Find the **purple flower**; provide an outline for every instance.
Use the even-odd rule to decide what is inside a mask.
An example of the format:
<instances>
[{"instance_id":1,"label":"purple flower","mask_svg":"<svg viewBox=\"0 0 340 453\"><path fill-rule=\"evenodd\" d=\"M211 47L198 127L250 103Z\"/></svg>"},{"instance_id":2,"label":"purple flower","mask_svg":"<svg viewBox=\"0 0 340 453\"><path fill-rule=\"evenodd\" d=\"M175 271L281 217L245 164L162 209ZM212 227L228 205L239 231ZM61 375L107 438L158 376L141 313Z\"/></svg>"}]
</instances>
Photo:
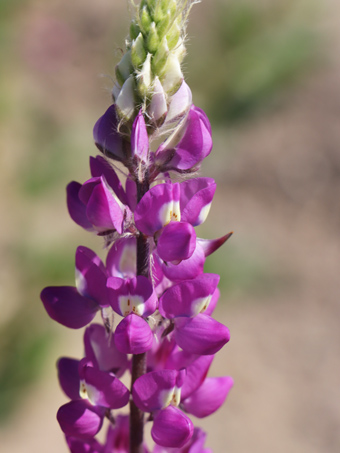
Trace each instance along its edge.
<instances>
[{"instance_id":1,"label":"purple flower","mask_svg":"<svg viewBox=\"0 0 340 453\"><path fill-rule=\"evenodd\" d=\"M180 448L166 448L156 445L152 453L212 453L211 449L204 448L204 444L206 439L206 433L199 428L195 428L193 434L191 438L187 444Z\"/></svg>"},{"instance_id":2,"label":"purple flower","mask_svg":"<svg viewBox=\"0 0 340 453\"><path fill-rule=\"evenodd\" d=\"M86 358L80 361L68 358L61 358L58 363L59 378L60 384L65 393L72 401L60 407L57 416L58 421L63 431L67 436L86 439L95 436L101 428L106 411L112 409L117 409L126 405L129 400L129 390L119 380L114 374L101 370L96 367Z\"/></svg>"},{"instance_id":3,"label":"purple flower","mask_svg":"<svg viewBox=\"0 0 340 453\"><path fill-rule=\"evenodd\" d=\"M99 234L106 234L113 231L117 231L120 235L129 223L131 219L131 211L127 204L128 196L124 191L116 174L103 158L97 155L97 158L91 158L90 162L92 177L82 185L74 181L67 186L67 204L70 216L80 226L89 231L95 231Z\"/></svg>"},{"instance_id":4,"label":"purple flower","mask_svg":"<svg viewBox=\"0 0 340 453\"><path fill-rule=\"evenodd\" d=\"M115 105L111 105L104 114L104 115L99 118L94 127L93 132L94 141L98 149L105 155L115 160L125 162L128 157L122 136L118 133L118 117L117 117Z\"/></svg>"},{"instance_id":5,"label":"purple flower","mask_svg":"<svg viewBox=\"0 0 340 453\"><path fill-rule=\"evenodd\" d=\"M41 299L47 312L52 319L65 326L70 328L77 329L85 326L91 322L99 309L109 306L107 295L106 282L107 277L105 267L98 256L91 250L85 247L79 246L76 252L76 283L77 287L66 286L56 287L45 287L41 293Z\"/></svg>"}]
</instances>

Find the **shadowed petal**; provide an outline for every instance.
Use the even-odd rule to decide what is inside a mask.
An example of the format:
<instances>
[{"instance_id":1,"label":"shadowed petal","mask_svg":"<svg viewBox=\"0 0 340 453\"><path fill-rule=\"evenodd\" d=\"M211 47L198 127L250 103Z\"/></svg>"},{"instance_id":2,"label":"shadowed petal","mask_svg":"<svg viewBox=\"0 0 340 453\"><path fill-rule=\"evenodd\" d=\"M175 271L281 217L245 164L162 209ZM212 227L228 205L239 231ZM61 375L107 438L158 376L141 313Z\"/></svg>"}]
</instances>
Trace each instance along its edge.
<instances>
[{"instance_id":1,"label":"shadowed petal","mask_svg":"<svg viewBox=\"0 0 340 453\"><path fill-rule=\"evenodd\" d=\"M186 368L187 372L186 378L182 387L181 392L181 402L187 398L201 386L205 379L211 364L214 358L214 355L206 355L198 358L194 361Z\"/></svg>"},{"instance_id":2,"label":"shadowed petal","mask_svg":"<svg viewBox=\"0 0 340 453\"><path fill-rule=\"evenodd\" d=\"M75 359L63 357L58 360L57 364L59 383L61 387L64 392L71 400L75 400L80 399L79 389L80 387L80 380L78 371L79 361Z\"/></svg>"},{"instance_id":3,"label":"shadowed petal","mask_svg":"<svg viewBox=\"0 0 340 453\"><path fill-rule=\"evenodd\" d=\"M164 227L157 241L157 252L160 258L168 262L185 260L191 257L196 247L196 234L194 228L189 223L181 222L171 222Z\"/></svg>"},{"instance_id":4,"label":"shadowed petal","mask_svg":"<svg viewBox=\"0 0 340 453\"><path fill-rule=\"evenodd\" d=\"M148 135L144 118L142 110L140 110L138 114L133 123L131 135L131 148L132 156L137 156L140 160L146 161L148 155L149 147L149 142Z\"/></svg>"},{"instance_id":5,"label":"shadowed petal","mask_svg":"<svg viewBox=\"0 0 340 453\"><path fill-rule=\"evenodd\" d=\"M107 256L106 262L106 266L108 274L115 277L124 278L133 278L136 274L136 259L137 253L136 242L136 238L132 237L122 238L116 241L112 246Z\"/></svg>"},{"instance_id":6,"label":"shadowed petal","mask_svg":"<svg viewBox=\"0 0 340 453\"><path fill-rule=\"evenodd\" d=\"M60 407L57 414L57 419L63 432L68 436L79 438L90 438L96 435L101 428L105 412L105 409L90 405L86 400L79 400L77 401L72 401Z\"/></svg>"},{"instance_id":7,"label":"shadowed petal","mask_svg":"<svg viewBox=\"0 0 340 453\"><path fill-rule=\"evenodd\" d=\"M181 217L182 221L188 222L195 226L202 224L207 218L216 188L216 182L211 178L194 178L181 183L181 196L180 200L181 212Z\"/></svg>"},{"instance_id":8,"label":"shadowed petal","mask_svg":"<svg viewBox=\"0 0 340 453\"><path fill-rule=\"evenodd\" d=\"M78 439L71 437L66 436L66 441L71 453L104 453L103 446L98 442L94 439L84 440L86 439Z\"/></svg>"},{"instance_id":9,"label":"shadowed petal","mask_svg":"<svg viewBox=\"0 0 340 453\"><path fill-rule=\"evenodd\" d=\"M109 306L106 285L106 280L107 280L105 267L98 256L93 251L86 247L79 246L76 251L75 263L76 265L76 285L80 294L96 301L101 307Z\"/></svg>"},{"instance_id":10,"label":"shadowed petal","mask_svg":"<svg viewBox=\"0 0 340 453\"><path fill-rule=\"evenodd\" d=\"M45 287L41 293L41 299L47 312L52 319L65 326L70 328L77 329L86 326L94 318L99 307L96 302L88 298L81 296L74 287L65 286L63 287Z\"/></svg>"},{"instance_id":11,"label":"shadowed petal","mask_svg":"<svg viewBox=\"0 0 340 453\"><path fill-rule=\"evenodd\" d=\"M201 274L194 279L181 282L169 288L162 296L159 303L159 309L162 316L168 319L170 319L181 316L190 317L194 316L201 312L205 312L209 305L213 294L218 284L220 277L216 274Z\"/></svg>"},{"instance_id":12,"label":"shadowed petal","mask_svg":"<svg viewBox=\"0 0 340 453\"><path fill-rule=\"evenodd\" d=\"M91 366L85 366L84 371L84 375L88 397L91 402L96 405L106 407L112 409L117 409L123 407L128 403L130 392L123 383L121 383L119 379L112 374L107 372L101 371Z\"/></svg>"},{"instance_id":13,"label":"shadowed petal","mask_svg":"<svg viewBox=\"0 0 340 453\"><path fill-rule=\"evenodd\" d=\"M195 354L204 355L210 355L214 354L222 348L230 339L230 334L227 327L205 314L200 314L192 318L175 318L175 329L174 334L176 343L185 351Z\"/></svg>"},{"instance_id":14,"label":"shadowed petal","mask_svg":"<svg viewBox=\"0 0 340 453\"><path fill-rule=\"evenodd\" d=\"M91 324L85 331L84 337L85 357L101 370L114 372L117 377L119 377L126 371L128 364L128 356L118 351L114 343L114 333L109 337L106 332L104 326L97 324Z\"/></svg>"},{"instance_id":15,"label":"shadowed petal","mask_svg":"<svg viewBox=\"0 0 340 453\"><path fill-rule=\"evenodd\" d=\"M214 378L206 378L202 385L186 399L182 402L182 406L185 411L199 418L202 418L210 415L216 411L224 402L233 385L233 379L230 377L216 377Z\"/></svg>"},{"instance_id":16,"label":"shadowed petal","mask_svg":"<svg viewBox=\"0 0 340 453\"><path fill-rule=\"evenodd\" d=\"M204 252L201 246L196 242L196 247L194 252L192 256L176 265L168 262L162 264L162 270L164 274L169 280L174 281L190 280L196 277L203 272L205 259Z\"/></svg>"},{"instance_id":17,"label":"shadowed petal","mask_svg":"<svg viewBox=\"0 0 340 453\"><path fill-rule=\"evenodd\" d=\"M155 416L153 425L151 432L152 437L156 444L166 447L179 448L186 444L192 436L194 428L190 419L179 409L176 407L170 406L165 409L158 412Z\"/></svg>"},{"instance_id":18,"label":"shadowed petal","mask_svg":"<svg viewBox=\"0 0 340 453\"><path fill-rule=\"evenodd\" d=\"M166 401L169 393L173 391L176 385L176 380L179 372L175 370L161 370L147 373L143 375L136 380L133 387L133 400L139 409L145 412L152 412L161 409L170 402Z\"/></svg>"},{"instance_id":19,"label":"shadowed petal","mask_svg":"<svg viewBox=\"0 0 340 453\"><path fill-rule=\"evenodd\" d=\"M69 183L66 189L67 193L67 205L69 214L73 221L86 230L91 231L95 231L91 223L88 219L86 213L86 205L80 200L79 196L79 192L82 186L80 183L74 181Z\"/></svg>"},{"instance_id":20,"label":"shadowed petal","mask_svg":"<svg viewBox=\"0 0 340 453\"><path fill-rule=\"evenodd\" d=\"M127 198L121 182L120 181L115 171L104 157L100 156L96 156L95 158L91 156L90 159L90 165L91 173L92 177L97 177L104 176L106 180L109 185L113 190L123 204L127 204Z\"/></svg>"},{"instance_id":21,"label":"shadowed petal","mask_svg":"<svg viewBox=\"0 0 340 453\"><path fill-rule=\"evenodd\" d=\"M147 322L142 318L134 314L130 314L121 321L118 325L115 332L114 339L117 349L123 353L130 354L139 354L147 351L152 348L153 340L153 334Z\"/></svg>"},{"instance_id":22,"label":"shadowed petal","mask_svg":"<svg viewBox=\"0 0 340 453\"><path fill-rule=\"evenodd\" d=\"M103 116L99 118L94 127L93 131L93 135L95 143L98 149L105 155L107 155L111 158L121 161L125 161L127 157L124 152L123 141L121 135L117 132L118 120L115 105L111 105L104 114Z\"/></svg>"}]
</instances>

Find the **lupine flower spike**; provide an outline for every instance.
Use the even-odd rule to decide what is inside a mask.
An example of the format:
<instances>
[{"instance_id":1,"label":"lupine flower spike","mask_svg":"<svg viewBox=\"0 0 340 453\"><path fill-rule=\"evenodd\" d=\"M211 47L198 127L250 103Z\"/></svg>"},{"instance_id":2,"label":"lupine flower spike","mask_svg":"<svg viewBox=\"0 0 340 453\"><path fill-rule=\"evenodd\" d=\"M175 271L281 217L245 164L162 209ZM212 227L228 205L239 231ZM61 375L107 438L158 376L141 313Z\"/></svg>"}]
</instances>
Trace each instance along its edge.
<instances>
[{"instance_id":1,"label":"lupine flower spike","mask_svg":"<svg viewBox=\"0 0 340 453\"><path fill-rule=\"evenodd\" d=\"M69 400L58 409L57 418L71 452L108 453L211 453L205 446L206 434L192 423L190 415L200 418L213 414L224 402L233 384L231 376L207 377L214 356L230 339L229 329L212 316L219 297L219 275L204 273L205 259L225 243L231 232L218 239L204 239L197 237L195 228L206 220L217 187L214 179L195 176L202 162L212 151L211 126L205 113L192 103L192 92L184 80L181 64L186 52L185 44L187 16L195 1L183 0L141 0L138 5L132 2L135 13L126 42L126 51L116 66L116 81L112 90L113 103L97 121L93 129L94 143L102 154L90 159L90 178L82 184L74 181L67 186L67 205L70 216L77 225L103 238L108 251L106 261L102 262L95 252L84 246L79 246L75 253L75 286L46 287L40 296L50 318L66 327L77 329L85 327L83 358L61 357L57 364L60 385ZM145 423L151 424L151 436L155 443L152 451L143 440ZM126 181L121 181L114 170L118 164L125 167ZM104 444L95 438L104 424L108 424ZM124 373L131 373L130 389L120 381ZM91 323L99 311L103 324ZM174 182L172 176L181 173L181 182Z\"/></svg>"}]
</instances>

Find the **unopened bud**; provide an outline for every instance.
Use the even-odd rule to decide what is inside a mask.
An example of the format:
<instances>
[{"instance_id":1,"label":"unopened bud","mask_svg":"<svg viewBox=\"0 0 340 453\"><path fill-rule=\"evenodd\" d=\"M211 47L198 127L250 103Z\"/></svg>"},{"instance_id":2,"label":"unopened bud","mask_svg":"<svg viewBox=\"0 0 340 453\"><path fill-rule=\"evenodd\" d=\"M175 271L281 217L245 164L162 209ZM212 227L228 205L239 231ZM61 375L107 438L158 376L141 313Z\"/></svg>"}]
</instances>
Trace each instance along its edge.
<instances>
[{"instance_id":1,"label":"unopened bud","mask_svg":"<svg viewBox=\"0 0 340 453\"><path fill-rule=\"evenodd\" d=\"M137 77L137 86L138 92L142 98L145 98L150 92L152 88L152 79L151 62L151 58L152 54L148 53L142 68L140 72Z\"/></svg>"},{"instance_id":2,"label":"unopened bud","mask_svg":"<svg viewBox=\"0 0 340 453\"><path fill-rule=\"evenodd\" d=\"M116 105L117 111L120 117L121 118L126 121L130 120L133 115L135 108L135 81L133 75L130 76L123 85L121 90L116 101Z\"/></svg>"},{"instance_id":3,"label":"unopened bud","mask_svg":"<svg viewBox=\"0 0 340 453\"><path fill-rule=\"evenodd\" d=\"M145 60L146 56L146 53L144 45L144 41L142 33L139 33L138 37L133 41L131 48L131 61L134 68L140 68L143 64Z\"/></svg>"},{"instance_id":4,"label":"unopened bud","mask_svg":"<svg viewBox=\"0 0 340 453\"><path fill-rule=\"evenodd\" d=\"M183 75L181 69L180 64L176 56L172 54L170 54L167 60L167 62L164 68L164 76L162 80L162 84L165 91L168 95L174 94L179 88L182 83L183 79Z\"/></svg>"},{"instance_id":5,"label":"unopened bud","mask_svg":"<svg viewBox=\"0 0 340 453\"><path fill-rule=\"evenodd\" d=\"M154 74L162 74L165 65L169 55L169 50L166 37L164 37L157 50L152 60L152 69Z\"/></svg>"},{"instance_id":6,"label":"unopened bud","mask_svg":"<svg viewBox=\"0 0 340 453\"><path fill-rule=\"evenodd\" d=\"M156 77L154 81L153 93L150 104L147 111L151 119L157 127L161 126L165 119L168 111L167 106L166 95L158 77Z\"/></svg>"},{"instance_id":7,"label":"unopened bud","mask_svg":"<svg viewBox=\"0 0 340 453\"><path fill-rule=\"evenodd\" d=\"M143 31L145 34L149 33L152 21L152 20L149 13L148 7L145 5L140 11L140 21Z\"/></svg>"},{"instance_id":8,"label":"unopened bud","mask_svg":"<svg viewBox=\"0 0 340 453\"><path fill-rule=\"evenodd\" d=\"M131 53L132 52L128 51L123 56L121 60L117 65L115 69L117 81L122 86L129 77L132 71L133 71L133 67L131 61Z\"/></svg>"},{"instance_id":9,"label":"unopened bud","mask_svg":"<svg viewBox=\"0 0 340 453\"><path fill-rule=\"evenodd\" d=\"M130 36L131 40L132 40L136 39L140 32L140 28L138 24L135 20L132 20L130 27Z\"/></svg>"},{"instance_id":10,"label":"unopened bud","mask_svg":"<svg viewBox=\"0 0 340 453\"><path fill-rule=\"evenodd\" d=\"M167 34L167 38L168 44L170 50L174 49L177 44L179 39L180 39L181 33L181 22L179 17L172 26L170 30Z\"/></svg>"},{"instance_id":11,"label":"unopened bud","mask_svg":"<svg viewBox=\"0 0 340 453\"><path fill-rule=\"evenodd\" d=\"M147 39L147 45L148 51L154 54L156 52L159 45L160 44L156 26L155 22L152 22L149 33Z\"/></svg>"}]
</instances>

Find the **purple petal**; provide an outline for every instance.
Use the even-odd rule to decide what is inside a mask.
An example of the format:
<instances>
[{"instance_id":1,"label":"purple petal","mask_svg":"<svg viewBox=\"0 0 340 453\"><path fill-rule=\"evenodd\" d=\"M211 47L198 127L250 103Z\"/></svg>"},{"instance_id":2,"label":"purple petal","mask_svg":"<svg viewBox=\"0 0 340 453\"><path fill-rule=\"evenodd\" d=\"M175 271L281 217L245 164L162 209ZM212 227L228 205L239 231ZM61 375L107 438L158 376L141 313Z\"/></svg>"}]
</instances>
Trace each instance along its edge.
<instances>
[{"instance_id":1,"label":"purple petal","mask_svg":"<svg viewBox=\"0 0 340 453\"><path fill-rule=\"evenodd\" d=\"M164 164L167 169L184 171L192 168L199 163L210 154L212 147L211 127L205 113L201 110L192 105L185 123L185 129L181 132L182 136L179 142L174 146L172 158L166 162L170 151L169 146L173 145L173 140L168 140L158 148L156 155L157 161Z\"/></svg>"},{"instance_id":2,"label":"purple petal","mask_svg":"<svg viewBox=\"0 0 340 453\"><path fill-rule=\"evenodd\" d=\"M80 387L80 380L78 371L79 361L74 359L63 357L58 360L57 364L59 383L61 387L64 392L71 400L75 400L80 399L79 389Z\"/></svg>"},{"instance_id":3,"label":"purple petal","mask_svg":"<svg viewBox=\"0 0 340 453\"><path fill-rule=\"evenodd\" d=\"M125 161L127 156L125 155L123 141L121 135L117 132L118 122L115 105L111 105L107 110L103 116L99 118L94 127L93 131L93 135L95 143L98 148L103 154L108 156L113 159L121 161Z\"/></svg>"},{"instance_id":4,"label":"purple petal","mask_svg":"<svg viewBox=\"0 0 340 453\"><path fill-rule=\"evenodd\" d=\"M128 177L126 180L126 190L127 204L131 210L132 211L134 211L137 205L137 189L136 182L130 178Z\"/></svg>"},{"instance_id":5,"label":"purple petal","mask_svg":"<svg viewBox=\"0 0 340 453\"><path fill-rule=\"evenodd\" d=\"M213 294L219 282L220 277L216 274L201 274L194 279L181 282L169 288L161 297L159 303L159 310L162 316L168 319L172 319L180 316L191 317L196 315L201 312L205 312L208 307Z\"/></svg>"},{"instance_id":6,"label":"purple petal","mask_svg":"<svg viewBox=\"0 0 340 453\"><path fill-rule=\"evenodd\" d=\"M208 256L217 250L219 248L230 238L233 233L234 232L231 232L226 235L220 238L212 240L197 238L197 241L203 249L206 258Z\"/></svg>"},{"instance_id":7,"label":"purple petal","mask_svg":"<svg viewBox=\"0 0 340 453\"><path fill-rule=\"evenodd\" d=\"M114 343L114 335L108 336L103 326L98 324L92 324L85 330L84 339L85 355L93 364L103 371L112 371L118 378L126 371L128 364L128 356L118 351Z\"/></svg>"},{"instance_id":8,"label":"purple petal","mask_svg":"<svg viewBox=\"0 0 340 453\"><path fill-rule=\"evenodd\" d=\"M130 441L129 436L129 416L124 415L118 415L115 420L115 426L110 425L107 434L104 453L128 453Z\"/></svg>"},{"instance_id":9,"label":"purple petal","mask_svg":"<svg viewBox=\"0 0 340 453\"><path fill-rule=\"evenodd\" d=\"M124 207L114 195L110 189L106 181L103 177L100 177L93 187L94 178L84 183L79 195L82 197L82 192L84 192L87 184L91 184L91 188L92 190L86 206L86 214L89 220L98 232L103 232L109 230L116 229L120 235L123 231L124 211Z\"/></svg>"},{"instance_id":10,"label":"purple petal","mask_svg":"<svg viewBox=\"0 0 340 453\"><path fill-rule=\"evenodd\" d=\"M130 314L119 323L115 331L114 340L117 349L123 353L130 354L138 354L143 353L151 349L153 342L153 334L147 322L142 318L133 314Z\"/></svg>"},{"instance_id":11,"label":"purple petal","mask_svg":"<svg viewBox=\"0 0 340 453\"><path fill-rule=\"evenodd\" d=\"M78 400L76 401L72 401L60 407L57 414L57 419L63 432L68 436L79 438L90 438L96 435L101 428L105 412L103 408L92 406L85 400Z\"/></svg>"},{"instance_id":12,"label":"purple petal","mask_svg":"<svg viewBox=\"0 0 340 453\"><path fill-rule=\"evenodd\" d=\"M204 310L204 314L211 316L217 304L218 300L220 296L220 292L218 288L217 287L213 294L209 304L205 311Z\"/></svg>"},{"instance_id":13,"label":"purple petal","mask_svg":"<svg viewBox=\"0 0 340 453\"><path fill-rule=\"evenodd\" d=\"M233 385L233 379L230 377L218 377L216 378L206 378L203 384L182 403L183 408L186 412L190 413L199 418L202 418L210 415L216 411L224 402Z\"/></svg>"},{"instance_id":14,"label":"purple petal","mask_svg":"<svg viewBox=\"0 0 340 453\"><path fill-rule=\"evenodd\" d=\"M107 372L101 371L91 366L85 366L84 375L88 397L91 402L96 405L112 409L117 409L123 407L128 403L130 392L120 380L112 374Z\"/></svg>"},{"instance_id":15,"label":"purple petal","mask_svg":"<svg viewBox=\"0 0 340 453\"><path fill-rule=\"evenodd\" d=\"M204 252L202 248L199 243L196 243L196 247L194 253L189 259L181 261L180 263L176 265L171 263L162 263L162 270L165 276L170 280L175 282L177 281L188 280L192 279L196 277L203 272L205 259Z\"/></svg>"},{"instance_id":16,"label":"purple petal","mask_svg":"<svg viewBox=\"0 0 340 453\"><path fill-rule=\"evenodd\" d=\"M192 94L189 86L183 81L180 87L177 91L171 98L168 112L166 117L166 121L164 126L168 126L170 122L171 123L176 122L183 117L189 109L192 103Z\"/></svg>"},{"instance_id":17,"label":"purple petal","mask_svg":"<svg viewBox=\"0 0 340 453\"><path fill-rule=\"evenodd\" d=\"M142 110L140 110L137 116L134 121L131 134L131 148L132 156L136 156L145 162L147 159L149 148L149 142L148 135L144 118Z\"/></svg>"},{"instance_id":18,"label":"purple petal","mask_svg":"<svg viewBox=\"0 0 340 453\"><path fill-rule=\"evenodd\" d=\"M78 439L71 437L66 436L66 441L71 453L104 453L103 446L98 442L94 439L84 440Z\"/></svg>"},{"instance_id":19,"label":"purple petal","mask_svg":"<svg viewBox=\"0 0 340 453\"><path fill-rule=\"evenodd\" d=\"M181 183L181 195L180 199L181 213L181 220L190 223L194 226L198 226L204 222L209 212L211 204L216 188L216 182L211 178L194 178Z\"/></svg>"},{"instance_id":20,"label":"purple petal","mask_svg":"<svg viewBox=\"0 0 340 453\"><path fill-rule=\"evenodd\" d=\"M73 181L73 182L69 183L67 187L67 205L69 214L73 221L85 229L89 231L93 231L94 229L92 225L88 219L86 213L86 206L79 198L79 192L82 186L82 185L77 182Z\"/></svg>"},{"instance_id":21,"label":"purple petal","mask_svg":"<svg viewBox=\"0 0 340 453\"><path fill-rule=\"evenodd\" d=\"M181 402L187 398L201 386L204 381L206 377L211 364L214 358L214 355L206 355L198 358L189 365L186 369L187 373L186 378L182 387L181 392Z\"/></svg>"},{"instance_id":22,"label":"purple petal","mask_svg":"<svg viewBox=\"0 0 340 453\"><path fill-rule=\"evenodd\" d=\"M106 285L106 270L100 258L91 250L82 246L78 246L76 253L76 285L80 294L96 301L101 307L109 306Z\"/></svg>"},{"instance_id":23,"label":"purple petal","mask_svg":"<svg viewBox=\"0 0 340 453\"><path fill-rule=\"evenodd\" d=\"M122 238L116 241L112 246L107 256L106 262L106 266L108 274L115 277L124 278L133 278L136 274L136 261L137 253L136 238L132 237Z\"/></svg>"},{"instance_id":24,"label":"purple petal","mask_svg":"<svg viewBox=\"0 0 340 453\"><path fill-rule=\"evenodd\" d=\"M120 279L116 277L109 277L107 281L107 287L111 305L116 312L122 316L126 316L132 313L140 316L147 317L154 313L157 307L158 299L150 281L145 276L138 276L131 279Z\"/></svg>"},{"instance_id":25,"label":"purple petal","mask_svg":"<svg viewBox=\"0 0 340 453\"><path fill-rule=\"evenodd\" d=\"M74 287L64 286L66 287L45 287L41 293L41 299L47 312L52 319L65 326L70 328L77 329L86 326L94 318L99 307L96 302L88 298L81 296Z\"/></svg>"},{"instance_id":26,"label":"purple petal","mask_svg":"<svg viewBox=\"0 0 340 453\"><path fill-rule=\"evenodd\" d=\"M123 204L127 204L127 198L125 192L121 183L116 173L107 160L101 156L96 156L95 158L91 156L90 159L90 165L91 173L92 177L97 177L104 176L106 180L109 185L113 190Z\"/></svg>"},{"instance_id":27,"label":"purple petal","mask_svg":"<svg viewBox=\"0 0 340 453\"><path fill-rule=\"evenodd\" d=\"M176 407L170 406L165 409L160 411L156 414L151 432L152 437L156 444L166 447L179 448L186 444L192 436L194 428L190 419L179 409Z\"/></svg>"},{"instance_id":28,"label":"purple petal","mask_svg":"<svg viewBox=\"0 0 340 453\"><path fill-rule=\"evenodd\" d=\"M191 257L196 247L196 234L194 228L189 223L181 222L171 222L165 226L160 235L157 242L157 251L160 258L167 262L169 262L185 260Z\"/></svg>"},{"instance_id":29,"label":"purple petal","mask_svg":"<svg viewBox=\"0 0 340 453\"><path fill-rule=\"evenodd\" d=\"M173 392L175 388L178 371L174 370L162 370L158 371L154 371L143 375L136 380L134 384L132 393L134 402L139 409L145 412L153 412L169 405L171 401Z\"/></svg>"},{"instance_id":30,"label":"purple petal","mask_svg":"<svg viewBox=\"0 0 340 453\"><path fill-rule=\"evenodd\" d=\"M138 229L148 236L152 236L159 230L166 225L172 220L180 220L179 203L179 193L180 189L178 183L175 184L167 183L165 184L159 184L151 188L142 198L138 204L135 211L135 223Z\"/></svg>"},{"instance_id":31,"label":"purple petal","mask_svg":"<svg viewBox=\"0 0 340 453\"><path fill-rule=\"evenodd\" d=\"M222 348L230 339L230 334L227 327L205 314L200 314L192 318L176 318L175 323L175 330L174 334L176 343L185 351L195 354L204 355L210 355L214 354Z\"/></svg>"}]
</instances>

